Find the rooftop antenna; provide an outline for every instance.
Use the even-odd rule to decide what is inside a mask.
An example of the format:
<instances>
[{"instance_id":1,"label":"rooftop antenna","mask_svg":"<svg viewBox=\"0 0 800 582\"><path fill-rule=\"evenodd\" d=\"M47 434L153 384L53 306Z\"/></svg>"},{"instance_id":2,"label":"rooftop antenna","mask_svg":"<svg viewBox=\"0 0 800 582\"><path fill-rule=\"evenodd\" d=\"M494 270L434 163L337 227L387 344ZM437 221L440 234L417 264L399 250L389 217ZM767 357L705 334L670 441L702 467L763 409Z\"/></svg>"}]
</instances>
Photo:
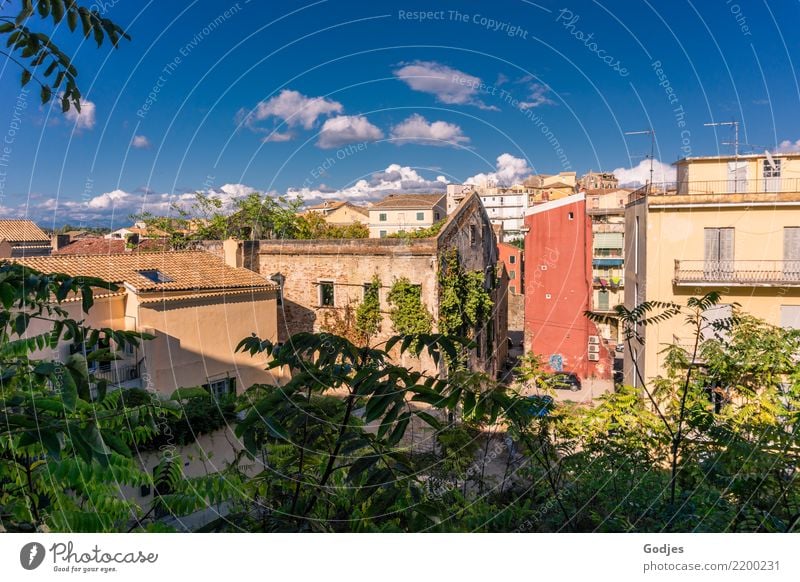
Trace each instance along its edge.
<instances>
[{"instance_id":1,"label":"rooftop antenna","mask_svg":"<svg viewBox=\"0 0 800 582\"><path fill-rule=\"evenodd\" d=\"M738 162L739 152L739 121L729 121L725 122L713 122L703 124L707 127L726 126L733 126L734 130L734 142L721 142L722 145L733 145L734 149L735 167L735 179L733 180L734 184L734 193L738 192L738 174L739 166Z\"/></svg>"},{"instance_id":2,"label":"rooftop antenna","mask_svg":"<svg viewBox=\"0 0 800 582\"><path fill-rule=\"evenodd\" d=\"M651 128L647 130L633 131L625 132L625 135L650 135L651 142L650 155L645 157L650 159L650 179L647 185L647 193L650 194L652 190L654 166L653 168L654 153L655 131Z\"/></svg>"}]
</instances>

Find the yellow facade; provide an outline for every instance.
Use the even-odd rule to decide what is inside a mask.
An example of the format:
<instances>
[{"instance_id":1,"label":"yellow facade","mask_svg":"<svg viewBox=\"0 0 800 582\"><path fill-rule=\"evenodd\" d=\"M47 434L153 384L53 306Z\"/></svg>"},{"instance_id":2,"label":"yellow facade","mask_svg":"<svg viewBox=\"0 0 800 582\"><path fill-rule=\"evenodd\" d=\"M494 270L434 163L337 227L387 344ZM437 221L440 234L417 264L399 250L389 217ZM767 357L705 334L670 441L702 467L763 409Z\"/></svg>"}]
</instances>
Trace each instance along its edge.
<instances>
[{"instance_id":1,"label":"yellow facade","mask_svg":"<svg viewBox=\"0 0 800 582\"><path fill-rule=\"evenodd\" d=\"M771 182L769 191L757 188L773 176L761 175L766 155L749 157L744 161L752 169L754 178L737 182L736 188L747 185L748 191L730 192L727 178L728 162L736 158L692 159L679 161L678 190L641 195L626 207L626 237L625 302L629 308L643 301L668 301L684 304L689 297L702 295L712 290L721 293L723 304L739 303L743 311L775 325L794 325L786 314L800 313L800 264L797 241L800 233L800 196L791 177L778 177L781 183ZM644 328L645 344L637 354L626 354L626 382L634 383L632 361L636 359L647 380L664 373L665 344L689 344L693 335L680 318ZM781 168L782 176L791 176L796 166L800 176L800 156L784 156ZM721 248L716 238L723 230L725 240Z\"/></svg>"}]
</instances>

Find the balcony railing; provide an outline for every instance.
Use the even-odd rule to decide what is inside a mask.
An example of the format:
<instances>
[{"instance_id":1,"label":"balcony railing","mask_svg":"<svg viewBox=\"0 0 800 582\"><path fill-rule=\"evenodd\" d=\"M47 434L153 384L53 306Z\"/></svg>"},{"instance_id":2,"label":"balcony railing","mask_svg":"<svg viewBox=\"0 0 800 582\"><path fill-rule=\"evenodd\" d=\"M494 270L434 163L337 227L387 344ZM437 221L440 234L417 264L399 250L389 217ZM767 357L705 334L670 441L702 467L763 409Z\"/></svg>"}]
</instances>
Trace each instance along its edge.
<instances>
[{"instance_id":1,"label":"balcony railing","mask_svg":"<svg viewBox=\"0 0 800 582\"><path fill-rule=\"evenodd\" d=\"M654 183L648 187L647 185L641 187L630 194L628 201L632 202L648 194L656 196L669 195L706 195L715 194L800 193L800 178L776 178L742 179L732 179L700 181L687 181Z\"/></svg>"},{"instance_id":2,"label":"balcony railing","mask_svg":"<svg viewBox=\"0 0 800 582\"><path fill-rule=\"evenodd\" d=\"M114 365L117 363L112 360L110 368L106 369L98 368L91 371L96 378L106 380L110 386L117 386L140 379L140 366L136 364Z\"/></svg>"},{"instance_id":3,"label":"balcony railing","mask_svg":"<svg viewBox=\"0 0 800 582\"><path fill-rule=\"evenodd\" d=\"M700 284L746 286L774 286L785 285L800 286L800 260L780 261L756 260L711 261L697 260L675 260L675 269L673 283L677 285L695 285Z\"/></svg>"}]
</instances>

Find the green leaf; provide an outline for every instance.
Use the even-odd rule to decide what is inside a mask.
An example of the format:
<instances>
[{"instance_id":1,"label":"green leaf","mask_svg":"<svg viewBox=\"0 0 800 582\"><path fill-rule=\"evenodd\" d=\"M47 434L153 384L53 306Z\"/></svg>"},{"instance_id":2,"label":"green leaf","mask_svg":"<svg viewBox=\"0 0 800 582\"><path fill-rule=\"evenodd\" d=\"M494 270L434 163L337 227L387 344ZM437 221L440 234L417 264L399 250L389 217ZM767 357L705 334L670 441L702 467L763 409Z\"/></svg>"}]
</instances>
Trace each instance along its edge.
<instances>
[{"instance_id":1,"label":"green leaf","mask_svg":"<svg viewBox=\"0 0 800 582\"><path fill-rule=\"evenodd\" d=\"M47 85L42 85L40 94L42 104L48 103L52 97L52 89Z\"/></svg>"},{"instance_id":2,"label":"green leaf","mask_svg":"<svg viewBox=\"0 0 800 582\"><path fill-rule=\"evenodd\" d=\"M32 77L32 76L31 72L27 69L23 69L21 76L21 86L24 86L28 84Z\"/></svg>"}]
</instances>

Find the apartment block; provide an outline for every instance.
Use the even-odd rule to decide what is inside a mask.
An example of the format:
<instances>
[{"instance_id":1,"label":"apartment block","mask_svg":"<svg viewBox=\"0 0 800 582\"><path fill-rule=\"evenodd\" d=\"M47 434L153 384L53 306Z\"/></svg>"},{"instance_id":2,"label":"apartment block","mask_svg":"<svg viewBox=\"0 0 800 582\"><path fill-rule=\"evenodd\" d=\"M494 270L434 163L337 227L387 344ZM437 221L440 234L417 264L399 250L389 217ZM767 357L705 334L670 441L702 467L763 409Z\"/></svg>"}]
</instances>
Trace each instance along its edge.
<instances>
[{"instance_id":1,"label":"apartment block","mask_svg":"<svg viewBox=\"0 0 800 582\"><path fill-rule=\"evenodd\" d=\"M723 295L723 304L711 317L725 317L734 302L740 303L742 310L778 326L800 328L800 169L800 153L773 154L685 158L677 161L677 183L652 185L632 193L625 212L626 251L625 276L625 304L630 308L645 300L686 302L687 298L716 290ZM664 344L691 343L690 331L677 319L642 329L646 342L625 357L625 382L636 384L635 363L646 381L664 372Z\"/></svg>"}]
</instances>

